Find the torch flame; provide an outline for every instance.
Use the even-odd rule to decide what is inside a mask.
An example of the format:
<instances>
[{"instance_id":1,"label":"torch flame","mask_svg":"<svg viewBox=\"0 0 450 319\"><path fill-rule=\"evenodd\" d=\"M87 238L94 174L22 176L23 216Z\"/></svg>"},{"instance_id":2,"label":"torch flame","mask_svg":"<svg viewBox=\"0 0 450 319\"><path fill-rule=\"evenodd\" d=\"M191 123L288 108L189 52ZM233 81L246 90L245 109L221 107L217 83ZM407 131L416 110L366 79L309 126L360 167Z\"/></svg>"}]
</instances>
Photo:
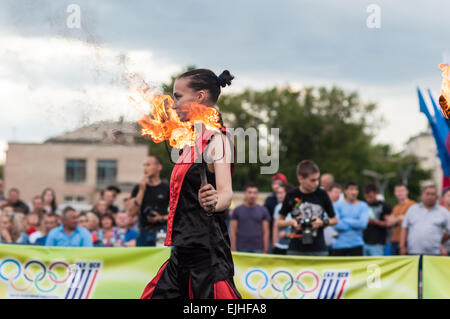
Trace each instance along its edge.
<instances>
[{"instance_id":1,"label":"torch flame","mask_svg":"<svg viewBox=\"0 0 450 319\"><path fill-rule=\"evenodd\" d=\"M439 68L443 71L442 74L442 79L441 94L439 98L439 102L443 113L446 118L450 120L450 69L450 65L448 64L439 64Z\"/></svg>"},{"instance_id":2,"label":"torch flame","mask_svg":"<svg viewBox=\"0 0 450 319\"><path fill-rule=\"evenodd\" d=\"M131 88L135 90L143 101L150 106L149 112L142 117L138 122L141 126L141 135L149 135L155 143L159 143L168 140L171 146L180 149L186 146L193 146L197 138L194 128L194 123L201 122L205 125L206 129L212 129L218 131L221 127L219 113L215 108L210 107L197 103L192 103L182 106L182 110L186 110L186 115L187 121L181 121L177 113L173 108L173 99L168 95L160 95L153 93L146 81L142 81L142 87L132 85ZM138 103L137 99L130 97L133 102Z\"/></svg>"}]
</instances>

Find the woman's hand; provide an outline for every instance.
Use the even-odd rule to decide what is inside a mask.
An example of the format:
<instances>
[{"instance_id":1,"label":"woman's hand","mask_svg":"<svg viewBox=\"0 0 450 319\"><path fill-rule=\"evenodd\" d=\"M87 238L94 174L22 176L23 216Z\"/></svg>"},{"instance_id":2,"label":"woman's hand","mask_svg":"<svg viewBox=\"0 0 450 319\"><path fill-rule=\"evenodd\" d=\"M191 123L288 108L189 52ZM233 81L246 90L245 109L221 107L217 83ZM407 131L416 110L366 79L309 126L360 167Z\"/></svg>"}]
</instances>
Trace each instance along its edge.
<instances>
[{"instance_id":1,"label":"woman's hand","mask_svg":"<svg viewBox=\"0 0 450 319\"><path fill-rule=\"evenodd\" d=\"M217 204L218 202L218 194L216 190L211 184L208 184L203 186L199 189L198 196L199 202L202 208L206 211L210 213L214 212Z\"/></svg>"}]
</instances>

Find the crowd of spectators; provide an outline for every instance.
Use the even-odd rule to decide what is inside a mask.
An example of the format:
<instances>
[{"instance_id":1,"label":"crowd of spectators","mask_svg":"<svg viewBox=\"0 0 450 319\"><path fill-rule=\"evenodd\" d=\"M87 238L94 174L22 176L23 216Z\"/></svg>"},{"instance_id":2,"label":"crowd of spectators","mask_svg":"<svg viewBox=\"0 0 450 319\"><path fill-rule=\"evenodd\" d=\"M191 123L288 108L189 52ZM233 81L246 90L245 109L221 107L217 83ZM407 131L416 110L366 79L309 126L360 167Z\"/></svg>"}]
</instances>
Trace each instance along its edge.
<instances>
[{"instance_id":1,"label":"crowd of spectators","mask_svg":"<svg viewBox=\"0 0 450 319\"><path fill-rule=\"evenodd\" d=\"M407 185L397 184L393 192L398 203L393 207L386 203L374 184L361 186L351 180L342 186L336 183L332 174L321 174L319 168L314 162L306 160L298 164L296 186L289 183L285 175L278 173L272 177L272 192L265 200L264 205L259 205L259 186L251 182L244 188L244 203L225 212L228 221L231 247L233 251L252 253L328 256L373 256L414 254L419 255L448 255L450 250L450 188L446 188L438 195L436 186L424 186L419 203L409 198ZM21 197L19 188L11 188L6 195L3 189L3 182L0 178L0 243L72 247L111 247L164 246L169 199L169 185L161 180L162 162L158 157L151 155L144 161L143 176L121 205L116 203L117 195L122 191L116 186L112 185L103 190L99 199L89 211L78 211L71 206L57 206L55 190L46 187L40 194L33 197L29 207Z\"/></svg>"}]
</instances>

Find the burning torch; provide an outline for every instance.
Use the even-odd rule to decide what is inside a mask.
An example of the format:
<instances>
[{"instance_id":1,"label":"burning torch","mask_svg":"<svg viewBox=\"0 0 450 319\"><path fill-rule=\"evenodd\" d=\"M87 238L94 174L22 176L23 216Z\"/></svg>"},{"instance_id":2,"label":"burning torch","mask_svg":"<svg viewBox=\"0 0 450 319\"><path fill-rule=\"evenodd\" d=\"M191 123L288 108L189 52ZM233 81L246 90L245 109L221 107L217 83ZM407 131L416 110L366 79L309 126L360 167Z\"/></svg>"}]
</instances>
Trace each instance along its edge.
<instances>
[{"instance_id":1,"label":"burning torch","mask_svg":"<svg viewBox=\"0 0 450 319\"><path fill-rule=\"evenodd\" d=\"M449 106L450 100L450 65L448 64L439 64L439 67L442 71L442 79L441 94L439 98L439 103L441 107L442 111L444 115L447 119L450 119L450 104Z\"/></svg>"}]
</instances>

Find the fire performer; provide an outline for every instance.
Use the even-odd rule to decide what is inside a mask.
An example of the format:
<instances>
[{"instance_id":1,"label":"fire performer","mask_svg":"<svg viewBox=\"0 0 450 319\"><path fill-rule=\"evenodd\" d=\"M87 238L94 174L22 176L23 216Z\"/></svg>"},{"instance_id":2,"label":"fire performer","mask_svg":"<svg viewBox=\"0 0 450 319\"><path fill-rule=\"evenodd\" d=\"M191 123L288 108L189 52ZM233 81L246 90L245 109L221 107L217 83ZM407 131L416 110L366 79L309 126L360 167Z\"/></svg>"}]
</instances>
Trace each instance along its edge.
<instances>
[{"instance_id":1,"label":"fire performer","mask_svg":"<svg viewBox=\"0 0 450 319\"><path fill-rule=\"evenodd\" d=\"M225 210L231 205L232 191L232 146L222 125L221 134L213 130L205 130L205 125L196 138L195 146L185 147L172 172L170 183L170 198L166 245L173 246L170 258L162 266L143 292L141 299L180 298L221 299L237 299L241 297L234 284L234 266L231 253L229 236L225 222ZM188 121L190 104L195 103L214 108L221 92L221 88L231 84L233 77L227 70L216 76L212 71L205 69L196 69L183 74L175 80L173 92L174 102L173 107L181 121ZM206 169L206 186L201 176Z\"/></svg>"}]
</instances>

